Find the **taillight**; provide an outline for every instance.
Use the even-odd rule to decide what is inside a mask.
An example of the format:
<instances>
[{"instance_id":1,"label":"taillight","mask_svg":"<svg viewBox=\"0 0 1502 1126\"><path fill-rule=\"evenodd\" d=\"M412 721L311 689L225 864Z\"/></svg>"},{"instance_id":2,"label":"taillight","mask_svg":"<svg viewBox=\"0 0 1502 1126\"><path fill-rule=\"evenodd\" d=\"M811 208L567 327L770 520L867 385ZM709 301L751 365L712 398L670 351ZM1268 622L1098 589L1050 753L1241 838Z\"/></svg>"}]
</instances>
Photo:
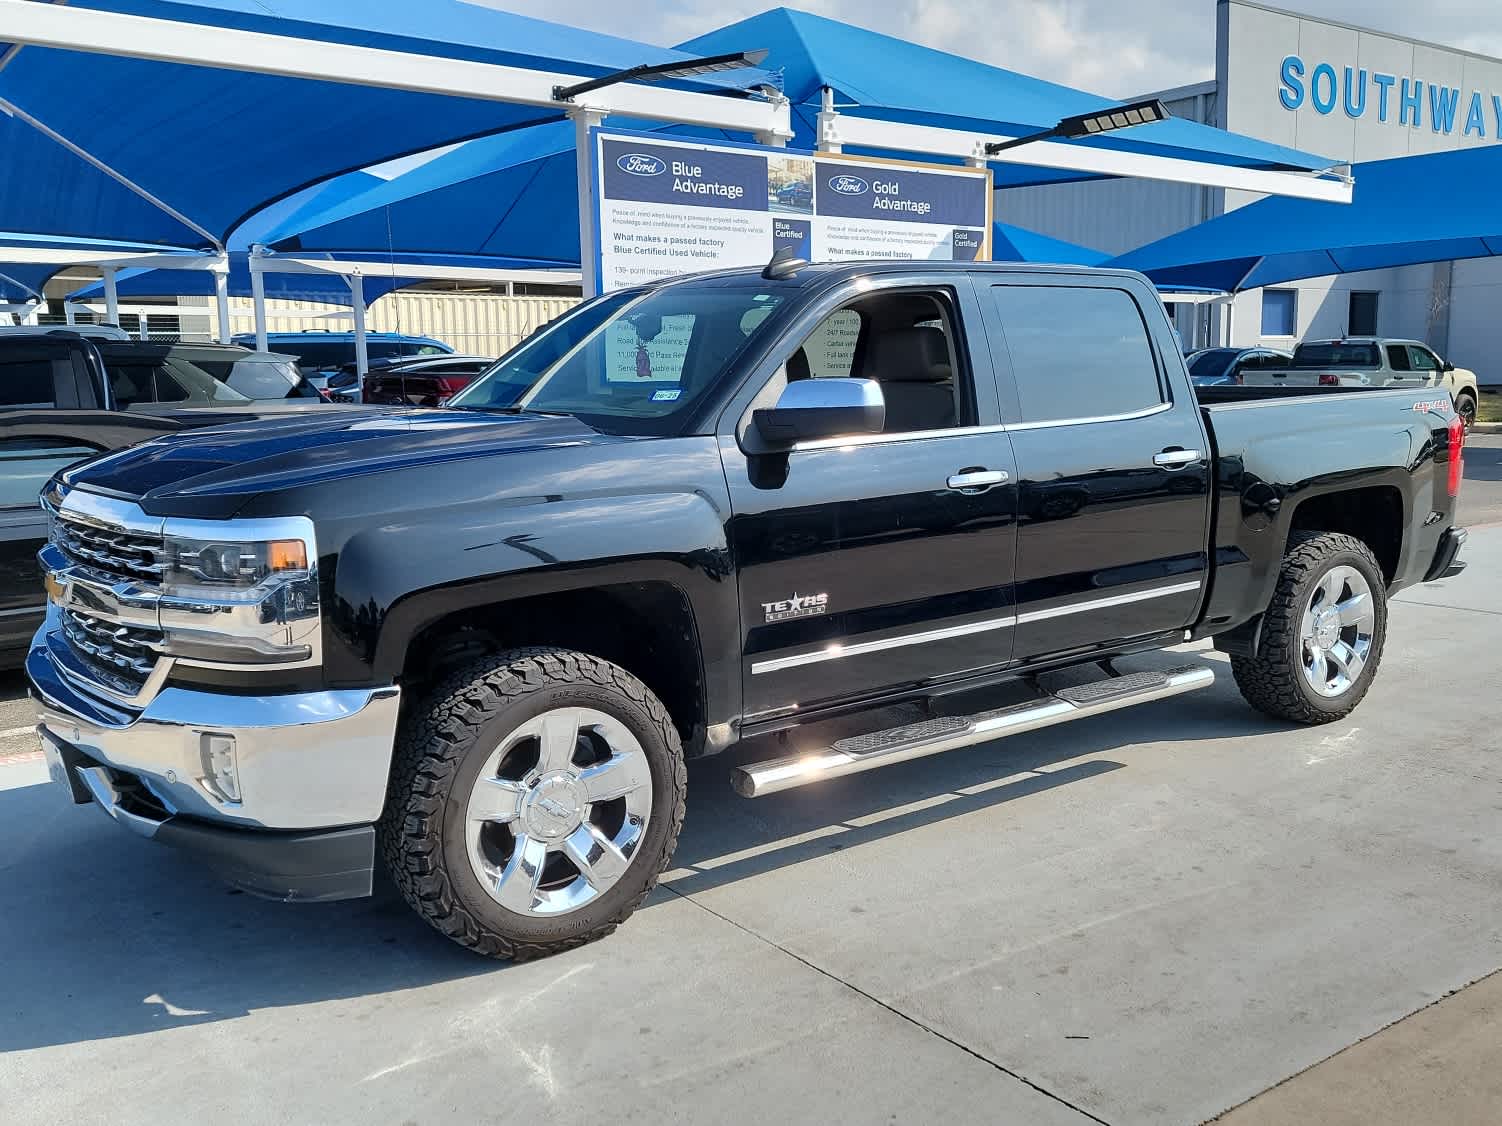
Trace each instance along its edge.
<instances>
[{"instance_id":1,"label":"taillight","mask_svg":"<svg viewBox=\"0 0 1502 1126\"><path fill-rule=\"evenodd\" d=\"M1457 415L1450 419L1447 430L1449 459L1447 489L1449 497L1454 498L1458 496L1463 475L1463 454L1465 434L1464 423L1461 417Z\"/></svg>"},{"instance_id":2,"label":"taillight","mask_svg":"<svg viewBox=\"0 0 1502 1126\"><path fill-rule=\"evenodd\" d=\"M1338 375L1331 373L1322 373L1318 375L1318 386L1340 386L1340 379Z\"/></svg>"}]
</instances>

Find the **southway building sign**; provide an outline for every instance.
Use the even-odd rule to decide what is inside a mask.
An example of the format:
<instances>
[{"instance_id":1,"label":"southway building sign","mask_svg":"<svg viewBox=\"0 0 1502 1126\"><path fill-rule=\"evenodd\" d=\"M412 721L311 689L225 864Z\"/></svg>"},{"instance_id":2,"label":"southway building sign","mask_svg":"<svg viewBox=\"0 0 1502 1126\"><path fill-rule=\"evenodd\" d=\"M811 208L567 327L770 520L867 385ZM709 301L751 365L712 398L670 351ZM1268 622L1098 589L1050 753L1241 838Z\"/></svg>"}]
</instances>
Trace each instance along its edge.
<instances>
[{"instance_id":1,"label":"southway building sign","mask_svg":"<svg viewBox=\"0 0 1502 1126\"><path fill-rule=\"evenodd\" d=\"M1502 93L1488 90L1465 91L1456 86L1426 82L1423 78L1396 74L1347 65L1338 67L1326 61L1311 62L1293 53L1282 59L1278 97L1283 108L1295 112L1307 104L1317 113L1326 116L1339 112L1356 121L1371 114L1379 122L1414 128L1429 127L1434 133L1482 139L1502 140Z\"/></svg>"}]
</instances>

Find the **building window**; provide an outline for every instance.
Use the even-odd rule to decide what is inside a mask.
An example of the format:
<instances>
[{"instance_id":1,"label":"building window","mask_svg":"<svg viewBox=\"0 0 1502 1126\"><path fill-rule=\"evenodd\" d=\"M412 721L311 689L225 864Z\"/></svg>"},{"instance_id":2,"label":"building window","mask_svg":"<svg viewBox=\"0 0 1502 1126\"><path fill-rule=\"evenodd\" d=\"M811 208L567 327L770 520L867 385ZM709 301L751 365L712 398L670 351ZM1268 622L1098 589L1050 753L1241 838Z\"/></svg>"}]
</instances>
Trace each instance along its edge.
<instances>
[{"instance_id":1,"label":"building window","mask_svg":"<svg viewBox=\"0 0 1502 1126\"><path fill-rule=\"evenodd\" d=\"M1347 334L1351 336L1377 336L1378 304L1379 294L1375 291L1351 291L1349 297Z\"/></svg>"},{"instance_id":2,"label":"building window","mask_svg":"<svg viewBox=\"0 0 1502 1126\"><path fill-rule=\"evenodd\" d=\"M1267 289L1263 291L1261 335L1265 337L1292 337L1296 336L1297 312L1297 291L1290 289Z\"/></svg>"}]
</instances>

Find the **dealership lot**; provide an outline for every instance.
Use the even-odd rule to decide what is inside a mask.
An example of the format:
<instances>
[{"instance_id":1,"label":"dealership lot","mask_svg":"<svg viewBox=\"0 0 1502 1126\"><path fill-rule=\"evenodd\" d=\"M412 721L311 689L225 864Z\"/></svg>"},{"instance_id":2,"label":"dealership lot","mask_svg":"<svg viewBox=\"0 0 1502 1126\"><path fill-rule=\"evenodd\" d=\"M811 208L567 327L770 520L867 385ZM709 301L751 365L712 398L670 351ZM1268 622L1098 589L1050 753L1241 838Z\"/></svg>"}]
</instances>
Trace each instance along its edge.
<instances>
[{"instance_id":1,"label":"dealership lot","mask_svg":"<svg viewBox=\"0 0 1502 1126\"><path fill-rule=\"evenodd\" d=\"M938 1104L956 1119L1046 1123L1203 1121L1501 966L1497 732L1479 701L1494 697L1502 527L1476 528L1461 577L1400 595L1377 688L1350 720L1320 729L1286 729L1244 707L1218 654L1203 654L1223 676L1211 691L750 803L730 793L727 759L692 771L688 822L666 885L611 939L543 962L509 966L479 961L427 930L385 886L372 901L301 907L266 903L230 892L190 861L131 837L45 784L43 764L23 754L0 767L0 844L7 898L0 948L14 967L0 1011L0 1083L9 1123L160 1121L165 1105L179 1121L587 1120L608 1105L621 1120L733 1120L748 1106L786 1120L927 1121ZM1470 445L1462 515L1473 525L1501 520L1502 438L1480 435ZM24 700L0 712L1 754L26 748ZM104 1102L80 1074L129 1076Z\"/></svg>"}]
</instances>

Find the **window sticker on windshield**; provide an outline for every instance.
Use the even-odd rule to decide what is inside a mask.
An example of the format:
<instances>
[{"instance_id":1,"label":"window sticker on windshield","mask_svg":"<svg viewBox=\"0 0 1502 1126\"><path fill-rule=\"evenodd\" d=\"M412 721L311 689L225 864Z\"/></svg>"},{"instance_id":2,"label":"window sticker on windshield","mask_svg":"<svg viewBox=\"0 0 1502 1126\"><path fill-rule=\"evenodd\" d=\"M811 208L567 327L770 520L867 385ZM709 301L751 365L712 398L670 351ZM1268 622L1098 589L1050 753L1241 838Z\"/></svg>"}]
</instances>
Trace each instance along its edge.
<instances>
[{"instance_id":1,"label":"window sticker on windshield","mask_svg":"<svg viewBox=\"0 0 1502 1126\"><path fill-rule=\"evenodd\" d=\"M666 402L675 401L681 396L681 389L663 389L652 392L651 400Z\"/></svg>"}]
</instances>

